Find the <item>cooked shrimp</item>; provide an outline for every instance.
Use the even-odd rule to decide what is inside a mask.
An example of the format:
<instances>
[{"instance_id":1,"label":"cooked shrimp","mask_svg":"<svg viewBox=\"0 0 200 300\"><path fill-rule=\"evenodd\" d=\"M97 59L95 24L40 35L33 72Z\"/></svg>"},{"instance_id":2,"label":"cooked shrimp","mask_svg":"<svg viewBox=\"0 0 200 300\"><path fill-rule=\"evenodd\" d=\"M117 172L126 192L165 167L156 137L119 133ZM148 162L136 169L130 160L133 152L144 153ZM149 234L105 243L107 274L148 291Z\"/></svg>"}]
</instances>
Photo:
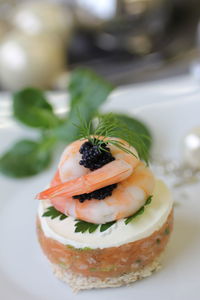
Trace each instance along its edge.
<instances>
[{"instance_id":1,"label":"cooked shrimp","mask_svg":"<svg viewBox=\"0 0 200 300\"><path fill-rule=\"evenodd\" d=\"M80 177L60 184L50 188L38 194L37 198L42 200L45 199L51 199L57 196L62 197L62 196L69 197L85 193L89 193L96 190L101 188L112 184L117 183L125 179L131 175L133 169L131 165L126 162L122 160L115 160L94 171Z\"/></svg>"},{"instance_id":2,"label":"cooked shrimp","mask_svg":"<svg viewBox=\"0 0 200 300\"><path fill-rule=\"evenodd\" d=\"M86 140L78 140L74 142L67 146L62 155L58 166L58 170L61 182L60 183L74 179L86 174L90 172L90 170L80 165L79 162L81 159L81 155L79 152L79 150L81 146L85 141Z\"/></svg>"},{"instance_id":3,"label":"cooked shrimp","mask_svg":"<svg viewBox=\"0 0 200 300\"><path fill-rule=\"evenodd\" d=\"M77 202L75 206L75 214L77 218L84 220L88 222L97 223L104 223L116 220L127 217L133 214L139 210L144 204L148 196L152 194L154 186L154 178L152 174L148 168L141 162L135 169L130 177L123 181L118 184L117 188L113 191L112 195L103 200L98 200L94 199L86 201L83 203ZM67 213L67 211L64 212Z\"/></svg>"},{"instance_id":4,"label":"cooked shrimp","mask_svg":"<svg viewBox=\"0 0 200 300\"><path fill-rule=\"evenodd\" d=\"M68 146L62 155L58 170L51 184L51 188L39 194L37 199L49 199L54 207L58 210L67 215L89 222L100 224L130 216L143 206L148 196L152 194L154 187L154 177L150 170L138 159L136 150L132 147L130 149L135 155L127 153L113 145L109 145L112 155L117 159L92 172L79 164L81 157L80 153L77 154L83 141L77 141ZM77 199L72 198L72 196L90 192L113 183L118 183L117 188L113 190L112 195L102 200L90 199L92 200L86 200L82 203Z\"/></svg>"},{"instance_id":5,"label":"cooked shrimp","mask_svg":"<svg viewBox=\"0 0 200 300\"><path fill-rule=\"evenodd\" d=\"M58 167L57 180L58 178L60 179L60 183L74 179L91 172L90 170L80 165L79 162L81 159L81 155L79 152L79 150L82 144L86 142L86 140L77 140L66 147L61 157ZM138 163L139 162L137 158L137 151L132 147L130 147L130 149L135 155L135 157L132 155L124 152L115 146L109 145L110 148L113 156L117 159L121 159L125 161L130 164L134 168ZM122 142L128 147L128 144L122 140L116 138L116 140L120 140Z\"/></svg>"}]
</instances>

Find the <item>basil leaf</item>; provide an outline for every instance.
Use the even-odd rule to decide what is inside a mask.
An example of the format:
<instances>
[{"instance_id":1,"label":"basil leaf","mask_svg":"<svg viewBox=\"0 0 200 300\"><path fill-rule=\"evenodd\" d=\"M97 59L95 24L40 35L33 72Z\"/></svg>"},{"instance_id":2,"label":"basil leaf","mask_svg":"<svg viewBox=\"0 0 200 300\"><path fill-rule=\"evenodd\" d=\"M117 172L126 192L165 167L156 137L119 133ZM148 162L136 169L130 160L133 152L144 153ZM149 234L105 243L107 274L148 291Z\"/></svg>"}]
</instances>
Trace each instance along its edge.
<instances>
[{"instance_id":1,"label":"basil leaf","mask_svg":"<svg viewBox=\"0 0 200 300\"><path fill-rule=\"evenodd\" d=\"M13 103L14 117L21 122L31 127L42 128L47 129L57 127L60 123L59 118L54 114L52 106L48 103L42 91L34 88L27 88L17 92L13 96Z\"/></svg>"},{"instance_id":2,"label":"basil leaf","mask_svg":"<svg viewBox=\"0 0 200 300\"><path fill-rule=\"evenodd\" d=\"M79 128L76 126L73 124L80 125L80 116L86 124L91 120L97 111L99 107L102 105L113 88L110 84L105 81L100 77L91 71L86 69L76 69L72 74L70 82L68 88L70 95L70 111L67 118L66 122L59 127L55 129L55 134L62 140L69 143L79 138Z\"/></svg>"},{"instance_id":3,"label":"basil leaf","mask_svg":"<svg viewBox=\"0 0 200 300\"><path fill-rule=\"evenodd\" d=\"M49 164L51 161L51 151L52 145L49 141L37 142L29 140L22 140L13 145L14 146L0 158L0 171L6 175L12 177L18 178L35 175L42 171L49 166Z\"/></svg>"},{"instance_id":4,"label":"basil leaf","mask_svg":"<svg viewBox=\"0 0 200 300\"><path fill-rule=\"evenodd\" d=\"M124 114L113 114L113 115L128 126L128 128L134 132L138 133L143 141L144 145L145 144L147 151L148 158L149 158L150 150L150 149L152 145L152 136L149 130L145 124L137 119L134 118L126 115ZM145 159L147 158L143 157L144 160L147 160Z\"/></svg>"}]
</instances>

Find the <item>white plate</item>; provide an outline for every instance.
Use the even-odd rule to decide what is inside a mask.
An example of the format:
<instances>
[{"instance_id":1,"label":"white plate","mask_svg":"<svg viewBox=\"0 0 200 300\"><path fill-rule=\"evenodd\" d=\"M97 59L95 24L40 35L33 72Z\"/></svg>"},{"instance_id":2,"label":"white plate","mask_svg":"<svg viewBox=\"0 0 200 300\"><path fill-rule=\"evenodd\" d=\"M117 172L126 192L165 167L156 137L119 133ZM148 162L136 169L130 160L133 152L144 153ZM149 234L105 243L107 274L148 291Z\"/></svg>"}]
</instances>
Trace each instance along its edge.
<instances>
[{"instance_id":1,"label":"white plate","mask_svg":"<svg viewBox=\"0 0 200 300\"><path fill-rule=\"evenodd\" d=\"M47 261L38 245L35 232L35 218L37 207L37 201L33 199L35 194L48 182L54 171L55 166L38 176L24 180L13 180L0 176L0 188L1 192L0 205L0 298L4 300L46 300L73 299L88 300L113 299L118 300L124 298L128 299L153 300L157 299L168 300L177 300L200 299L199 279L200 261L199 257L200 249L200 241L199 237L200 221L199 215L200 211L199 193L200 189L199 185L194 186L190 192L190 201L183 200L176 210L175 215L175 228L163 262L163 269L152 276L127 287L100 290L84 291L75 296L68 286L57 280L52 274ZM139 115L149 125L152 130L155 139L153 153L159 153L166 157L178 157L182 136L192 127L200 124L200 103L198 97L187 96L188 100L176 100L160 104L156 104L137 109L133 112ZM31 137L34 132L18 127L13 121L5 121L0 124L0 151L2 152L17 138L21 136ZM130 101L125 108L130 112L133 107ZM142 92L138 96L142 100Z\"/></svg>"}]
</instances>

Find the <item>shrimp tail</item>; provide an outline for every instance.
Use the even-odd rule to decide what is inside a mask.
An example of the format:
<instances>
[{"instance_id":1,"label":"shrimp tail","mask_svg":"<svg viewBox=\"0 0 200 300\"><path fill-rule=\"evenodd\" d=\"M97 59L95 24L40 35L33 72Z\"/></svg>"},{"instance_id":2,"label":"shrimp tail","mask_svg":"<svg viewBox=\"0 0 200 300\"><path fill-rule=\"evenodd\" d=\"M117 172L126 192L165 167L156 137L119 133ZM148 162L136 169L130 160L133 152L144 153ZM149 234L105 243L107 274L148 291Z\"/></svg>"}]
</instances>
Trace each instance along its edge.
<instances>
[{"instance_id":1,"label":"shrimp tail","mask_svg":"<svg viewBox=\"0 0 200 300\"><path fill-rule=\"evenodd\" d=\"M59 184L48 189L43 191L36 196L36 199L40 200L51 199L55 197L71 197L75 195L79 195L85 193L89 193L106 186L120 182L124 180L130 176L133 170L133 167L125 161L120 159L117 159L92 172L75 179Z\"/></svg>"}]
</instances>

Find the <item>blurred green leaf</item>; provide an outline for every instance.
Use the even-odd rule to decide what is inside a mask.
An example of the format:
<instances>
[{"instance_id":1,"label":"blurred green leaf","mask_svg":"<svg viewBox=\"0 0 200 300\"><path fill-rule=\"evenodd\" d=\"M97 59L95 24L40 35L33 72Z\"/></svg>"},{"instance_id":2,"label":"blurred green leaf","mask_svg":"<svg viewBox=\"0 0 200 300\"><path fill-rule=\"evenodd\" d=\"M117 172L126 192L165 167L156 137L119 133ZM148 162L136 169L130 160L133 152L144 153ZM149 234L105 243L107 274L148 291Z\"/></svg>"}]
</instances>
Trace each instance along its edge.
<instances>
[{"instance_id":1,"label":"blurred green leaf","mask_svg":"<svg viewBox=\"0 0 200 300\"><path fill-rule=\"evenodd\" d=\"M137 119L124 114L114 114L119 120L123 122L127 125L129 129L136 132L142 136L146 136L146 138L144 138L144 142L148 148L149 150L152 144L152 137L150 132L146 125L144 123Z\"/></svg>"},{"instance_id":2,"label":"blurred green leaf","mask_svg":"<svg viewBox=\"0 0 200 300\"><path fill-rule=\"evenodd\" d=\"M51 156L53 144L53 141L47 140L41 142L37 142L29 140L21 140L12 146L9 151L5 153L0 159L0 171L6 175L11 177L20 178L30 176L37 174L42 171L49 166L51 160Z\"/></svg>"},{"instance_id":3,"label":"blurred green leaf","mask_svg":"<svg viewBox=\"0 0 200 300\"><path fill-rule=\"evenodd\" d=\"M80 127L75 125L80 125L80 118L86 123L90 122L97 113L100 107L106 100L109 94L113 90L113 86L91 71L86 69L77 69L71 73L71 80L68 88L70 95L70 109L66 120L62 120L54 114L52 106L48 102L42 91L35 88L27 88L13 94L13 110L15 118L27 126L38 128L42 137L41 141L22 140L17 143L0 158L0 171L5 174L12 177L24 177L37 174L46 168L49 164L51 160L51 156L54 145L60 140L69 143L79 138L80 132ZM129 129L141 135L144 143L149 151L152 141L151 135L147 127L140 121L123 114L114 114L118 119L127 125ZM91 233L95 229L95 226L90 228ZM45 137L48 133L48 138Z\"/></svg>"},{"instance_id":4,"label":"blurred green leaf","mask_svg":"<svg viewBox=\"0 0 200 300\"><path fill-rule=\"evenodd\" d=\"M114 87L97 75L91 71L86 69L78 69L74 71L73 70L72 74L68 89L70 94L70 109L66 123L55 129L55 135L62 140L69 143L75 140L79 137L79 128L73 125L75 124L79 125L80 121L80 117L87 123L92 119L99 108L105 101L107 97Z\"/></svg>"},{"instance_id":5,"label":"blurred green leaf","mask_svg":"<svg viewBox=\"0 0 200 300\"><path fill-rule=\"evenodd\" d=\"M58 126L60 122L58 117L54 114L52 106L48 103L42 91L35 88L27 88L17 92L13 96L13 106L14 114L15 118L26 125L33 127L47 129L52 128Z\"/></svg>"},{"instance_id":6,"label":"blurred green leaf","mask_svg":"<svg viewBox=\"0 0 200 300\"><path fill-rule=\"evenodd\" d=\"M145 156L147 155L147 157L140 157L145 160L147 159L147 160L149 159L150 151L152 143L152 136L149 130L145 124L137 119L134 118L124 114L112 114L122 122L126 124L126 125L129 129L130 130L137 133L139 135L143 142L146 147L146 152ZM134 145L133 145L134 147L136 146ZM136 150L138 150L137 147Z\"/></svg>"}]
</instances>

